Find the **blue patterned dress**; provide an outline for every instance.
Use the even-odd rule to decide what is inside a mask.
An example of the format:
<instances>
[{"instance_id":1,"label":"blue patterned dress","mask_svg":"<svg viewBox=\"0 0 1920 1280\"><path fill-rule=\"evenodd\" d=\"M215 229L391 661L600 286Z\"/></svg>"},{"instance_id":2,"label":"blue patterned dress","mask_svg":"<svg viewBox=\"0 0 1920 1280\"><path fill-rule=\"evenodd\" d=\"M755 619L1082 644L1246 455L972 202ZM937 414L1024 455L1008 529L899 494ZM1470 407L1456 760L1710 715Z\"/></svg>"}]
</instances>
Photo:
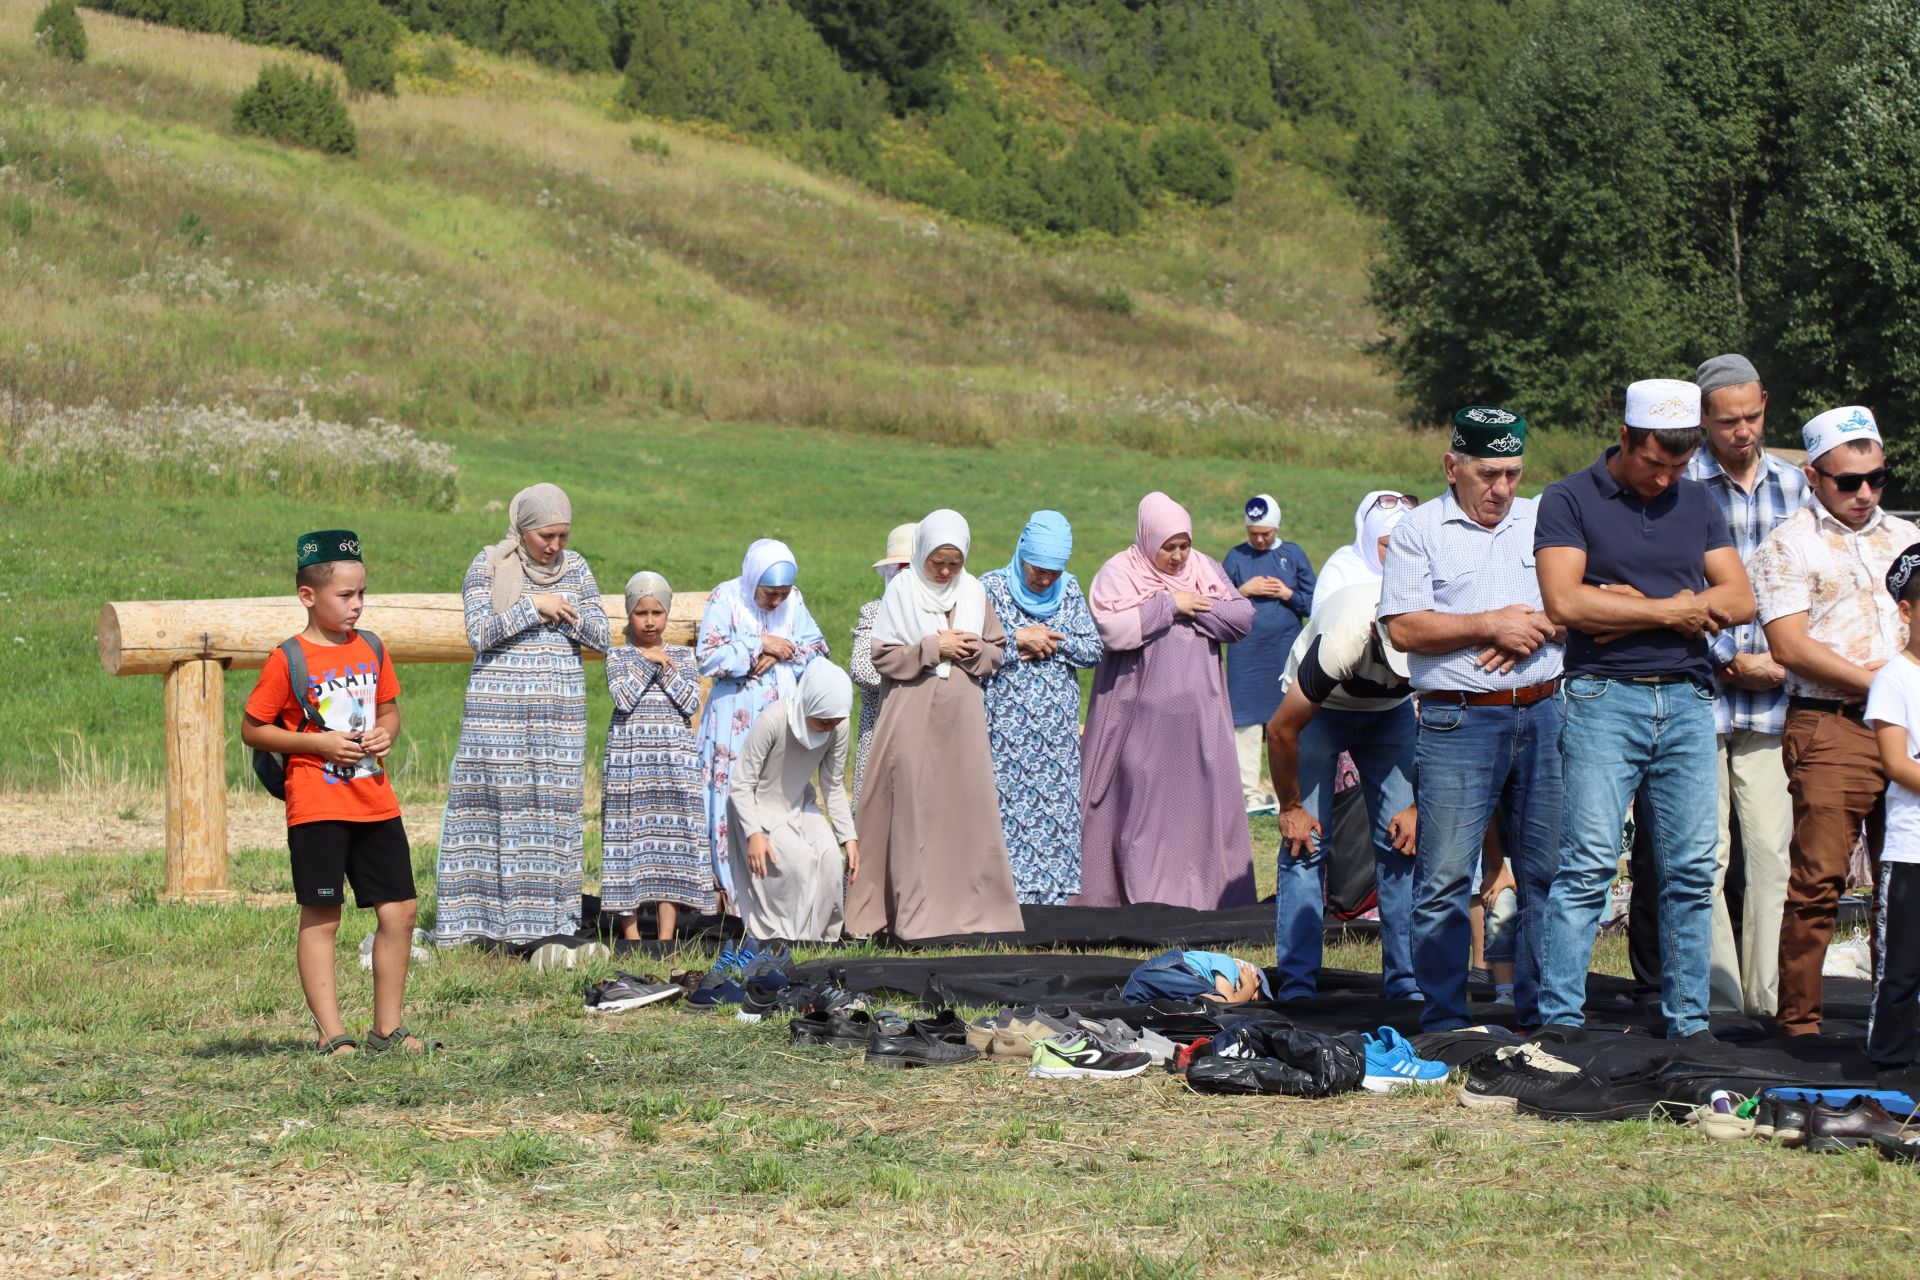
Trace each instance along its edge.
<instances>
[{"instance_id":1,"label":"blue patterned dress","mask_svg":"<svg viewBox=\"0 0 1920 1280\"><path fill-rule=\"evenodd\" d=\"M1008 637L1006 662L982 685L1004 834L1018 899L1023 904L1062 904L1079 891L1081 862L1080 757L1080 691L1076 670L1097 666L1104 651L1084 596L1072 574L1064 576L1062 601L1052 619L1036 619L1015 604L1003 569L982 574L980 581ZM1041 624L1068 636L1050 660L1017 659L1016 631Z\"/></svg>"},{"instance_id":2,"label":"blue patterned dress","mask_svg":"<svg viewBox=\"0 0 1920 1280\"><path fill-rule=\"evenodd\" d=\"M471 563L462 588L466 633L475 652L441 834L436 879L435 937L440 946L478 940L525 941L577 931L581 904L583 783L586 725L585 685L579 650L608 648L609 627L596 582L584 558L569 549L561 581L545 590L576 601L578 624L549 623L540 616L528 591L505 613L494 613L485 549Z\"/></svg>"},{"instance_id":3,"label":"blue patterned dress","mask_svg":"<svg viewBox=\"0 0 1920 1280\"><path fill-rule=\"evenodd\" d=\"M705 801L694 724L701 702L700 679L693 649L666 645L667 665L656 664L628 644L608 651L605 674L613 703L603 771L601 900L603 911L624 914L647 902L666 902L711 914L717 899L708 854Z\"/></svg>"}]
</instances>

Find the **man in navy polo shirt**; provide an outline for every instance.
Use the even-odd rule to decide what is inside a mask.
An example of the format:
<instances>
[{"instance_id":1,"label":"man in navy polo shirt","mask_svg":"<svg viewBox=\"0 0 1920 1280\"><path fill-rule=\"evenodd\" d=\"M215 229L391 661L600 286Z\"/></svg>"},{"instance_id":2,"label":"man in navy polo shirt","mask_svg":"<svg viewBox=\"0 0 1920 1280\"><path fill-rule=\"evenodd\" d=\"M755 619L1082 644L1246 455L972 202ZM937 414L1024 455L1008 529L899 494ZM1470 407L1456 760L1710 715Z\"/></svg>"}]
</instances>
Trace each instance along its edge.
<instances>
[{"instance_id":1,"label":"man in navy polo shirt","mask_svg":"<svg viewBox=\"0 0 1920 1280\"><path fill-rule=\"evenodd\" d=\"M1657 378L1628 386L1621 439L1591 467L1549 487L1540 499L1535 538L1539 583L1547 614L1568 630L1561 750L1564 795L1559 864L1549 895L1537 1016L1542 1025L1581 1026L1593 945L1610 884L1617 874L1622 820L1636 790L1643 790L1653 810L1637 818L1652 824L1662 949L1661 1007L1669 1039L1707 1033L1713 889L1717 869L1716 730L1709 636L1754 617L1754 598L1724 512L1704 486L1684 475L1700 439L1700 389L1692 382Z\"/></svg>"}]
</instances>

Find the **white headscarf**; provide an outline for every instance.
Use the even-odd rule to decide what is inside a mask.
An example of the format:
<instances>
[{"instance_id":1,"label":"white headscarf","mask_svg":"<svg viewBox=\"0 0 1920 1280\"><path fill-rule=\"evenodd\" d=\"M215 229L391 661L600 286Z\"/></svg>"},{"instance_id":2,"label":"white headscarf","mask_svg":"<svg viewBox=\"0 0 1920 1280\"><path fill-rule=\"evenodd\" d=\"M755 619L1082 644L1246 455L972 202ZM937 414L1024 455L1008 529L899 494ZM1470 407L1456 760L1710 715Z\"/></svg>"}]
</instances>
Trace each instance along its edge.
<instances>
[{"instance_id":1,"label":"white headscarf","mask_svg":"<svg viewBox=\"0 0 1920 1280\"><path fill-rule=\"evenodd\" d=\"M874 631L876 641L899 644L918 644L924 637L949 629L979 634L985 623L987 599L980 581L964 568L945 584L936 584L926 573L925 560L942 546L953 546L965 557L970 548L970 529L964 517L949 509L940 509L919 522L914 535L912 559L906 572L896 575L887 585ZM932 669L939 678L949 678L951 665L943 660Z\"/></svg>"},{"instance_id":2,"label":"white headscarf","mask_svg":"<svg viewBox=\"0 0 1920 1280\"><path fill-rule=\"evenodd\" d=\"M817 750L827 746L832 730L814 731L807 722L809 717L828 720L844 720L850 715L852 707L852 685L849 675L841 668L823 658L810 663L805 669L793 694L786 699L788 728L798 742L809 750Z\"/></svg>"},{"instance_id":3,"label":"white headscarf","mask_svg":"<svg viewBox=\"0 0 1920 1280\"><path fill-rule=\"evenodd\" d=\"M529 531L572 522L570 498L556 485L542 482L519 491L510 503L508 536L488 549L487 556L494 612L502 614L513 608L529 586L550 587L558 583L567 569L564 551L549 564L534 563L525 552L523 535Z\"/></svg>"},{"instance_id":4,"label":"white headscarf","mask_svg":"<svg viewBox=\"0 0 1920 1280\"><path fill-rule=\"evenodd\" d=\"M1409 510L1403 503L1386 508L1377 505L1379 498L1399 495L1395 489L1369 492L1355 510L1355 541L1338 549L1330 556L1317 577L1314 588L1315 613L1320 601L1330 599L1342 589L1360 584L1380 582L1384 571L1378 547L1379 539L1390 534Z\"/></svg>"},{"instance_id":5,"label":"white headscarf","mask_svg":"<svg viewBox=\"0 0 1920 1280\"><path fill-rule=\"evenodd\" d=\"M800 593L797 586L780 605L770 611L759 608L756 592L762 579L773 566L783 563L797 564L797 560L785 543L771 539L759 539L752 543L743 557L741 573L738 578L722 585L720 589L731 596L731 608L736 618L758 629L762 633L793 639L799 613Z\"/></svg>"}]
</instances>

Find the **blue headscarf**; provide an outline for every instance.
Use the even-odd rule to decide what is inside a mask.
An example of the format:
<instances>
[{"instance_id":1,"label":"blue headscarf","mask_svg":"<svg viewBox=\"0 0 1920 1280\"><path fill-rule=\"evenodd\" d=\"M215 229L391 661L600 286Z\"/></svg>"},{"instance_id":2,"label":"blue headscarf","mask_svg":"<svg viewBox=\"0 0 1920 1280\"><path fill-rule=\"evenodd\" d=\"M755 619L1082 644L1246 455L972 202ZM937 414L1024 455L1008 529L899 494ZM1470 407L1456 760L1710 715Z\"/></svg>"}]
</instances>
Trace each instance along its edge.
<instances>
[{"instance_id":1,"label":"blue headscarf","mask_svg":"<svg viewBox=\"0 0 1920 1280\"><path fill-rule=\"evenodd\" d=\"M1067 576L1064 572L1072 551L1072 532L1067 518L1057 511L1043 510L1033 514L1023 530L1010 563L1005 571L1009 590L1014 600L1024 612L1036 618L1047 619L1056 613L1063 598ZM1047 592L1037 595L1029 589L1023 568L1023 563L1045 570L1063 572Z\"/></svg>"}]
</instances>

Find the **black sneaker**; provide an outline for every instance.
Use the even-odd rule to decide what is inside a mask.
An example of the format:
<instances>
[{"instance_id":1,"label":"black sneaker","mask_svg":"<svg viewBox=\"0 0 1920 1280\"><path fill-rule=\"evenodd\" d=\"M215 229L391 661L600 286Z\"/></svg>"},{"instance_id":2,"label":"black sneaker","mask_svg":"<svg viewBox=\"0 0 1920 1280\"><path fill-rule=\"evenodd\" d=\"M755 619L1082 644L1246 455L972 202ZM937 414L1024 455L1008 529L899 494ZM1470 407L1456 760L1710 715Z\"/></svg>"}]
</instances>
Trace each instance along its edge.
<instances>
[{"instance_id":1,"label":"black sneaker","mask_svg":"<svg viewBox=\"0 0 1920 1280\"><path fill-rule=\"evenodd\" d=\"M1809 1113L1811 1104L1803 1098L1776 1098L1775 1103L1775 1125L1772 1138L1781 1145L1787 1147L1798 1147L1804 1145Z\"/></svg>"},{"instance_id":2,"label":"black sneaker","mask_svg":"<svg viewBox=\"0 0 1920 1280\"><path fill-rule=\"evenodd\" d=\"M919 1023L889 1029L897 1033L889 1034L877 1029L869 1042L865 1058L867 1065L895 1068L954 1066L977 1060L980 1056L976 1050L963 1043L955 1043L923 1030Z\"/></svg>"},{"instance_id":3,"label":"black sneaker","mask_svg":"<svg viewBox=\"0 0 1920 1280\"><path fill-rule=\"evenodd\" d=\"M1667 1062L1657 1059L1640 1067L1612 1076L1595 1076L1583 1071L1575 1079L1575 1083L1546 1097L1518 1102L1515 1108L1518 1113L1554 1120L1602 1121L1647 1118L1670 1099L1670 1090L1661 1073Z\"/></svg>"},{"instance_id":4,"label":"black sneaker","mask_svg":"<svg viewBox=\"0 0 1920 1280\"><path fill-rule=\"evenodd\" d=\"M1772 1141L1776 1126L1777 1103L1771 1094L1762 1092L1753 1116L1755 1122L1752 1137L1764 1141Z\"/></svg>"},{"instance_id":5,"label":"black sneaker","mask_svg":"<svg viewBox=\"0 0 1920 1280\"><path fill-rule=\"evenodd\" d=\"M1544 1101L1575 1086L1581 1077L1581 1072L1540 1045L1525 1044L1505 1047L1475 1060L1470 1066L1468 1079L1459 1092L1460 1105L1473 1109L1513 1110L1522 1102Z\"/></svg>"},{"instance_id":6,"label":"black sneaker","mask_svg":"<svg viewBox=\"0 0 1920 1280\"><path fill-rule=\"evenodd\" d=\"M737 1021L758 1023L768 1016L784 1013L804 1015L816 1009L815 994L811 988L791 984L783 974L761 975L744 985L740 1009L736 1014Z\"/></svg>"},{"instance_id":7,"label":"black sneaker","mask_svg":"<svg viewBox=\"0 0 1920 1280\"><path fill-rule=\"evenodd\" d=\"M587 986L584 995L585 1011L604 1013L618 1012L680 999L684 994L683 988L676 984L662 982L650 975L639 977L623 972L612 978Z\"/></svg>"}]
</instances>

